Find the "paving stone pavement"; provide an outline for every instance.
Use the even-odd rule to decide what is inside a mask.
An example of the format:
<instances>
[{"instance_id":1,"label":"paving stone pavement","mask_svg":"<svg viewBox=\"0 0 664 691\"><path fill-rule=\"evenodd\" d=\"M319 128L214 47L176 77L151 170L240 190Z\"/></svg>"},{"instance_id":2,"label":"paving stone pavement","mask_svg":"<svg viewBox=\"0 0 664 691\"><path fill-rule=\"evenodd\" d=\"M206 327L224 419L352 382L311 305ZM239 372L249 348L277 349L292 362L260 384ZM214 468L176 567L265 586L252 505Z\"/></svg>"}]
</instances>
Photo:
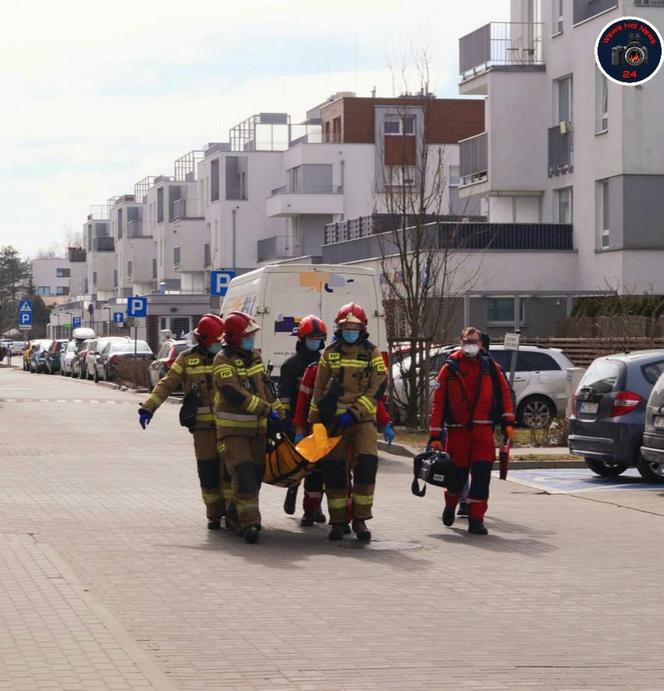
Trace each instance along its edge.
<instances>
[{"instance_id":1,"label":"paving stone pavement","mask_svg":"<svg viewBox=\"0 0 664 691\"><path fill-rule=\"evenodd\" d=\"M467 536L463 521L446 530L440 522L441 496L431 488L424 499L411 496L408 459L382 455L372 527L378 548L397 541L408 550L365 549L350 540L342 545L327 543L324 528L303 529L280 509L285 491L267 486L261 496L265 528L261 543L251 546L226 533L206 531L189 434L177 425L177 405L163 406L145 433L137 425L135 410L139 397L85 382L0 369L0 689L350 689L664 689L664 664L658 652L664 624L661 590L664 577L664 490L549 495L511 482L494 482L487 538Z\"/></svg>"}]
</instances>

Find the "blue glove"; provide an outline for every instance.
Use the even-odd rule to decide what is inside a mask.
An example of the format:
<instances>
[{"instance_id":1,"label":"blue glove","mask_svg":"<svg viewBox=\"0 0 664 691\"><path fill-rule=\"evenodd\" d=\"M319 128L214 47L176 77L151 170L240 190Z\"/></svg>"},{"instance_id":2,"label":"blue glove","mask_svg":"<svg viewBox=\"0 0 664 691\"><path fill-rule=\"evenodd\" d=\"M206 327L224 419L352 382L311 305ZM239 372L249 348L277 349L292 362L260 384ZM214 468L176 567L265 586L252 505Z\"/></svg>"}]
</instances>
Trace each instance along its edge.
<instances>
[{"instance_id":1,"label":"blue glove","mask_svg":"<svg viewBox=\"0 0 664 691\"><path fill-rule=\"evenodd\" d=\"M390 422L385 425L383 431L384 439L387 444L391 445L396 435L392 423Z\"/></svg>"},{"instance_id":2,"label":"blue glove","mask_svg":"<svg viewBox=\"0 0 664 691\"><path fill-rule=\"evenodd\" d=\"M351 424L355 422L355 418L350 412L345 412L337 416L337 420L339 425L343 426Z\"/></svg>"},{"instance_id":3,"label":"blue glove","mask_svg":"<svg viewBox=\"0 0 664 691\"><path fill-rule=\"evenodd\" d=\"M138 412L139 416L139 423L144 431L149 424L154 414L144 408L140 408Z\"/></svg>"},{"instance_id":4,"label":"blue glove","mask_svg":"<svg viewBox=\"0 0 664 691\"><path fill-rule=\"evenodd\" d=\"M296 432L295 436L294 437L294 444L296 445L305 437L304 433L300 432Z\"/></svg>"},{"instance_id":5,"label":"blue glove","mask_svg":"<svg viewBox=\"0 0 664 691\"><path fill-rule=\"evenodd\" d=\"M273 410L269 414L269 418L274 421L277 422L281 423L282 419L278 412L277 412Z\"/></svg>"}]
</instances>

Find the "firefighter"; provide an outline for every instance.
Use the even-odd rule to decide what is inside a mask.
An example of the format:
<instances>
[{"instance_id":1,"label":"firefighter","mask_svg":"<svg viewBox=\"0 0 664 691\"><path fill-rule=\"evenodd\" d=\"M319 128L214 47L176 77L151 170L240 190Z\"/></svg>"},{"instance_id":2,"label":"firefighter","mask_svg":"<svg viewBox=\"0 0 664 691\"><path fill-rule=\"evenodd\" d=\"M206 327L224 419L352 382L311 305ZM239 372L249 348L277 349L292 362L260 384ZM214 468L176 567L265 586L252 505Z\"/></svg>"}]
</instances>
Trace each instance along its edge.
<instances>
[{"instance_id":1,"label":"firefighter","mask_svg":"<svg viewBox=\"0 0 664 691\"><path fill-rule=\"evenodd\" d=\"M261 527L261 520L258 497L263 475L267 440L268 418L272 418L277 425L281 420L281 405L274 395L264 365L258 352L254 350L256 333L260 328L250 315L235 311L226 316L224 335L225 345L214 360L214 404L219 448L224 454L226 466L232 479L232 500L227 515L227 523L249 543L256 543Z\"/></svg>"},{"instance_id":2,"label":"firefighter","mask_svg":"<svg viewBox=\"0 0 664 691\"><path fill-rule=\"evenodd\" d=\"M195 423L192 428L194 447L202 496L206 509L209 530L217 530L225 513L226 502L230 497L230 478L224 469L223 458L218 454L214 416L212 406L212 366L214 358L220 350L224 324L221 318L212 314L206 314L200 320L194 332L195 346L179 354L166 375L159 381L150 395L139 407L139 423L144 430L159 407L181 384L185 396L195 389L197 400Z\"/></svg>"},{"instance_id":3,"label":"firefighter","mask_svg":"<svg viewBox=\"0 0 664 691\"><path fill-rule=\"evenodd\" d=\"M297 444L304 436L303 432L296 433L293 422L300 384L306 369L312 364L318 362L327 336L327 329L323 321L314 315L308 315L300 321L297 331L298 340L296 346L296 352L282 364L278 388L279 398L283 407L290 437ZM304 515L300 522L303 527L312 526L314 522L325 523L326 518L320 508L320 497L322 497L322 476L320 471L313 471L305 480ZM283 510L290 515L295 513L298 484L287 489ZM317 503L312 497L319 497Z\"/></svg>"},{"instance_id":4,"label":"firefighter","mask_svg":"<svg viewBox=\"0 0 664 691\"><path fill-rule=\"evenodd\" d=\"M372 517L373 498L378 461L376 419L377 401L383 397L386 378L386 368L381 353L368 339L366 314L360 305L350 302L339 310L335 319L335 338L321 355L308 418L309 424L324 421L332 433L342 433L342 440L323 463L324 478L332 527L329 536L330 541L342 539L347 526L346 507L349 483L346 462L349 451L354 475L354 484L352 506L352 528L359 540L368 541L372 538L365 522Z\"/></svg>"},{"instance_id":5,"label":"firefighter","mask_svg":"<svg viewBox=\"0 0 664 691\"><path fill-rule=\"evenodd\" d=\"M435 383L431 416L429 447L443 451L445 445L453 461L455 468L445 493L445 506L442 516L443 525L452 526L455 519L455 511L470 472L471 480L468 501L469 532L478 535L489 534L483 520L488 504L490 477L495 456L494 425L500 422L503 433L511 437L514 423L512 398L509 386L501 368L481 348L481 333L473 327L467 327L462 332L460 340L461 349L450 354L438 375Z\"/></svg>"}]
</instances>

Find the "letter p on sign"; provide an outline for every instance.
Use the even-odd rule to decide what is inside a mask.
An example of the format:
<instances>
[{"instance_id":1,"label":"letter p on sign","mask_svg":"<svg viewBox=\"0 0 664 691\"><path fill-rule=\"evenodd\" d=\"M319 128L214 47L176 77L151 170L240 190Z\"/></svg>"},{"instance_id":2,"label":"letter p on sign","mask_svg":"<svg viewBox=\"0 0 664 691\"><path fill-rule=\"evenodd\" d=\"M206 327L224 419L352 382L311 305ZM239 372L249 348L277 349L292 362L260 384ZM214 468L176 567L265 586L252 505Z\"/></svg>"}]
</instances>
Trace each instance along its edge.
<instances>
[{"instance_id":1,"label":"letter p on sign","mask_svg":"<svg viewBox=\"0 0 664 691\"><path fill-rule=\"evenodd\" d=\"M147 298L143 297L134 297L128 297L127 310L127 315L131 317L147 317Z\"/></svg>"}]
</instances>

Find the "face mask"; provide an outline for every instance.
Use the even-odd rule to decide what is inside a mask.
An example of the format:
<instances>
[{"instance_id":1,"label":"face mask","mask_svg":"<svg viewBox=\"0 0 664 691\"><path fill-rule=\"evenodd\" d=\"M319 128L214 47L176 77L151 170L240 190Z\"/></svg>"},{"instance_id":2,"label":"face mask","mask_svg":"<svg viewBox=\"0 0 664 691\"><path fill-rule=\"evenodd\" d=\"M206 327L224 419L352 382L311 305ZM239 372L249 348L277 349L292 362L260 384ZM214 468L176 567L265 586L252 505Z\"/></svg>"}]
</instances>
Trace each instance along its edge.
<instances>
[{"instance_id":1,"label":"face mask","mask_svg":"<svg viewBox=\"0 0 664 691\"><path fill-rule=\"evenodd\" d=\"M249 351L253 350L255 342L255 338L253 336L243 337L240 343L240 347L244 350Z\"/></svg>"},{"instance_id":2,"label":"face mask","mask_svg":"<svg viewBox=\"0 0 664 691\"><path fill-rule=\"evenodd\" d=\"M212 354L216 354L219 353L222 347L222 343L216 342L212 344L206 349Z\"/></svg>"},{"instance_id":3,"label":"face mask","mask_svg":"<svg viewBox=\"0 0 664 691\"><path fill-rule=\"evenodd\" d=\"M309 351L315 352L319 350L320 349L321 341L320 339L311 339L309 338L305 340L306 346Z\"/></svg>"},{"instance_id":4,"label":"face mask","mask_svg":"<svg viewBox=\"0 0 664 691\"><path fill-rule=\"evenodd\" d=\"M360 336L360 332L353 330L342 330L342 338L345 342L349 344L353 344L359 340Z\"/></svg>"},{"instance_id":5,"label":"face mask","mask_svg":"<svg viewBox=\"0 0 664 691\"><path fill-rule=\"evenodd\" d=\"M470 357L474 357L478 355L480 348L478 344L465 344L462 348L464 354Z\"/></svg>"}]
</instances>

